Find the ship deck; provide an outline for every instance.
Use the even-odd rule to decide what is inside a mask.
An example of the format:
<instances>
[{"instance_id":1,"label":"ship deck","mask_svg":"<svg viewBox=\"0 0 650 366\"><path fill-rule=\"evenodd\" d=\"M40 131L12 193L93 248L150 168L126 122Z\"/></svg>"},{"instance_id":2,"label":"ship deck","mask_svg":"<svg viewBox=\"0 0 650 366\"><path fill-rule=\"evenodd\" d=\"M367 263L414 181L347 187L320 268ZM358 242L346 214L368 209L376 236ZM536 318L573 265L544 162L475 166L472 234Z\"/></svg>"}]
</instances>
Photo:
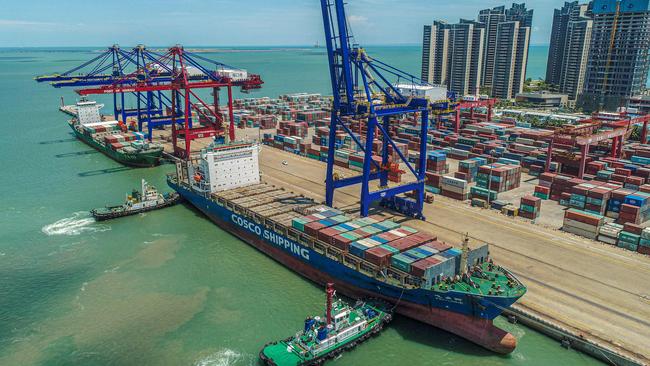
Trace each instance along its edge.
<instances>
[{"instance_id":1,"label":"ship deck","mask_svg":"<svg viewBox=\"0 0 650 366\"><path fill-rule=\"evenodd\" d=\"M410 274L391 267L387 269L387 277L382 275L383 268L362 259L292 228L292 218L303 216L304 210L321 205L310 198L288 191L283 188L265 183L210 194L211 199L220 204L259 223L263 221L266 226L273 226L276 231L279 227L290 238L305 244L318 252L374 278L396 286L408 288L417 288L419 281L413 278ZM525 289L513 279L509 278L504 269L498 266L485 262L480 267L485 277L481 278L474 276L470 276L475 286L461 281L449 282L444 281L434 285L431 289L440 292L452 291L484 296L520 297ZM354 212L345 214L353 220L359 217L358 213ZM383 216L387 219L396 217L389 214ZM271 220L271 225L264 220Z\"/></svg>"}]
</instances>

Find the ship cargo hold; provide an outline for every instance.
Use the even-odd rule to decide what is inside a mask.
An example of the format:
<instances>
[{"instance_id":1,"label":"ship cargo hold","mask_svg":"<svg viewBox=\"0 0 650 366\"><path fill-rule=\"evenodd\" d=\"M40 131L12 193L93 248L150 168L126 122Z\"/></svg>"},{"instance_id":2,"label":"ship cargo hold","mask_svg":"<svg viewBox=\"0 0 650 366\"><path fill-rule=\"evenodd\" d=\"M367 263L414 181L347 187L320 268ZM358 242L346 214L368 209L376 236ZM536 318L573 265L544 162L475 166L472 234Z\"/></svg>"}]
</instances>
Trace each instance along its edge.
<instances>
[{"instance_id":1,"label":"ship cargo hold","mask_svg":"<svg viewBox=\"0 0 650 366\"><path fill-rule=\"evenodd\" d=\"M220 227L287 267L318 284L335 283L340 292L354 298L371 297L380 298L397 306L395 312L455 334L498 353L508 353L515 349L516 341L513 335L493 325L493 320L526 292L525 286L507 270L489 260L487 245L461 251L438 241L435 235L418 231L393 221L374 217L360 217L317 203L312 199L263 182L260 176L258 163L259 145L244 143L232 143L227 145L211 145L202 151L199 158L176 161L176 173L168 175L168 185Z\"/></svg>"}]
</instances>

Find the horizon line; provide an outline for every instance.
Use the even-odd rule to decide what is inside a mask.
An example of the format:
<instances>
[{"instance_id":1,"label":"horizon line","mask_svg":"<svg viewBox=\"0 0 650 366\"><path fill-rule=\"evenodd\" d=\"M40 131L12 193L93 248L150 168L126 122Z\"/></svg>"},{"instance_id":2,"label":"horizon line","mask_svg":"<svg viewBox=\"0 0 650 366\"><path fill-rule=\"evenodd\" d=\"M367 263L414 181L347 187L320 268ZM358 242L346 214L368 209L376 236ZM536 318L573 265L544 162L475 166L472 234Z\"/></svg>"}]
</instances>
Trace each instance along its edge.
<instances>
[{"instance_id":1,"label":"horizon line","mask_svg":"<svg viewBox=\"0 0 650 366\"><path fill-rule=\"evenodd\" d=\"M183 45L184 48L265 48L314 48L315 44L305 44L283 45L277 44L279 45ZM62 46L58 45L28 46L0 46L0 49L46 49L50 48L54 49L75 48L97 48L101 49L114 45L112 44L108 46L101 46L93 45L89 46L77 45L68 45ZM421 43L369 43L364 46L366 47L383 46L421 46ZM549 43L531 43L530 46L549 46ZM146 46L152 48L167 48L171 47L170 45L164 46L160 45ZM129 45L123 47L134 47L139 44ZM325 46L319 44L319 48L325 49ZM120 43L113 43L118 45Z\"/></svg>"}]
</instances>

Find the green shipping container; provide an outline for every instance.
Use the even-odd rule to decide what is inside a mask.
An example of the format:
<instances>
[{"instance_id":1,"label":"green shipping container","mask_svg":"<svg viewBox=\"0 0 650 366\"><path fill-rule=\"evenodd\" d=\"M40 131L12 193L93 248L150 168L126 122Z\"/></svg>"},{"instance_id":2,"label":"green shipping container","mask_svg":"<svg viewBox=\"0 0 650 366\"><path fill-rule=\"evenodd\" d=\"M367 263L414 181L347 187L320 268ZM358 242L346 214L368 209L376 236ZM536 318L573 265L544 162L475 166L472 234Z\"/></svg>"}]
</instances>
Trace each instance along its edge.
<instances>
[{"instance_id":1,"label":"green shipping container","mask_svg":"<svg viewBox=\"0 0 650 366\"><path fill-rule=\"evenodd\" d=\"M544 194L539 192L535 192L534 191L533 196L539 198L546 200L550 199L548 194Z\"/></svg>"},{"instance_id":2,"label":"green shipping container","mask_svg":"<svg viewBox=\"0 0 650 366\"><path fill-rule=\"evenodd\" d=\"M621 231L618 238L619 242L624 242L629 244L638 245L640 238L640 236L638 235L623 231Z\"/></svg>"},{"instance_id":3,"label":"green shipping container","mask_svg":"<svg viewBox=\"0 0 650 366\"><path fill-rule=\"evenodd\" d=\"M408 273L410 270L411 264L416 260L403 254L396 254L391 257L391 265L395 268L403 271Z\"/></svg>"},{"instance_id":4,"label":"green shipping container","mask_svg":"<svg viewBox=\"0 0 650 366\"><path fill-rule=\"evenodd\" d=\"M399 228L413 234L418 232L418 230L414 228L406 226L403 226Z\"/></svg>"},{"instance_id":5,"label":"green shipping container","mask_svg":"<svg viewBox=\"0 0 650 366\"><path fill-rule=\"evenodd\" d=\"M379 247L389 251L394 254L399 253L399 250L393 247L388 244L383 244L379 246Z\"/></svg>"},{"instance_id":6,"label":"green shipping container","mask_svg":"<svg viewBox=\"0 0 650 366\"><path fill-rule=\"evenodd\" d=\"M309 222L309 221L303 218L299 217L300 218L296 218L292 219L292 227L302 232L304 232L304 225Z\"/></svg>"},{"instance_id":7,"label":"green shipping container","mask_svg":"<svg viewBox=\"0 0 650 366\"><path fill-rule=\"evenodd\" d=\"M639 241L639 245L643 247L650 247L650 239L645 239L642 237Z\"/></svg>"},{"instance_id":8,"label":"green shipping container","mask_svg":"<svg viewBox=\"0 0 650 366\"><path fill-rule=\"evenodd\" d=\"M496 200L497 198L497 192L495 191L480 187L471 187L470 189L470 193L474 195L477 195L484 198L489 198L489 200Z\"/></svg>"},{"instance_id":9,"label":"green shipping container","mask_svg":"<svg viewBox=\"0 0 650 366\"><path fill-rule=\"evenodd\" d=\"M532 213L535 213L536 211L534 206L527 205L525 204L521 204L520 206L520 210Z\"/></svg>"},{"instance_id":10,"label":"green shipping container","mask_svg":"<svg viewBox=\"0 0 650 366\"><path fill-rule=\"evenodd\" d=\"M619 240L617 244L618 247L626 249L631 251L635 251L635 253L638 249L638 245L637 244L629 243L624 242Z\"/></svg>"}]
</instances>

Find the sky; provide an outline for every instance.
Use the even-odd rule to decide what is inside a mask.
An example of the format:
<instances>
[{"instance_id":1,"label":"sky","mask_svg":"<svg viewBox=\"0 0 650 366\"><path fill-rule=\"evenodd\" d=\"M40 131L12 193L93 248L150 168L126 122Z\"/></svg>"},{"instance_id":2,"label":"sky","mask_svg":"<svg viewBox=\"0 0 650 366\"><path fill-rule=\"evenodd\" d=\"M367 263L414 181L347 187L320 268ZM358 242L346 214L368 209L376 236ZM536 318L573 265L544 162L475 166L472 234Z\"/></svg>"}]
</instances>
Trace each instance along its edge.
<instances>
[{"instance_id":1,"label":"sky","mask_svg":"<svg viewBox=\"0 0 650 366\"><path fill-rule=\"evenodd\" d=\"M283 46L312 45L317 42L323 43L322 19L319 0L117 0L100 1L92 0L0 0L0 47L105 46L112 44L162 46L181 44L188 46ZM347 0L347 14L357 42L365 45L420 44L422 35L422 26L438 19L456 23L460 18L475 19L480 9L503 5L510 6L511 2L486 0ZM531 44L549 44L553 9L561 6L565 0L526 0L527 7L534 10L533 29L531 37Z\"/></svg>"}]
</instances>

